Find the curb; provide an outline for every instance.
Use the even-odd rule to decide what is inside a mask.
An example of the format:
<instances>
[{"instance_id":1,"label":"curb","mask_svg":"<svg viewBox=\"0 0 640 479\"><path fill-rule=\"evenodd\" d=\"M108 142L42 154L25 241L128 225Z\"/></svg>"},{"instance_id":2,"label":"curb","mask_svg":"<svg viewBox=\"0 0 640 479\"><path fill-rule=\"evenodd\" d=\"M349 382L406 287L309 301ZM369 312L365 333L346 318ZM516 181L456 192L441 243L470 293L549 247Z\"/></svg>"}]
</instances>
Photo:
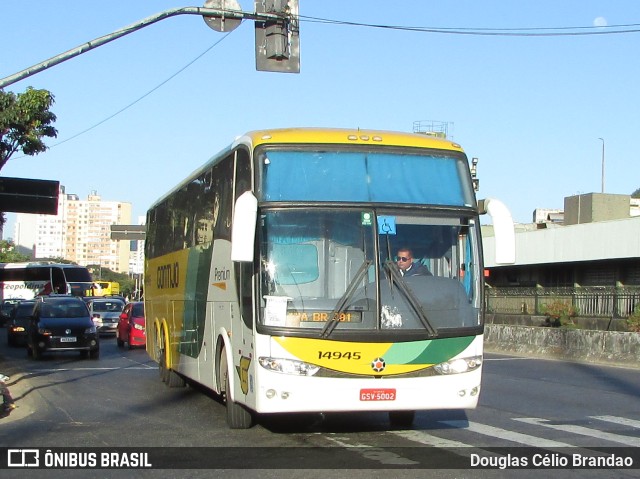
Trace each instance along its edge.
<instances>
[{"instance_id":1,"label":"curb","mask_svg":"<svg viewBox=\"0 0 640 479\"><path fill-rule=\"evenodd\" d=\"M556 328L500 324L486 324L484 336L485 349L490 352L519 354L544 358L550 358L620 366L640 369L640 334L633 332L603 331L593 330L576 330Z\"/></svg>"}]
</instances>

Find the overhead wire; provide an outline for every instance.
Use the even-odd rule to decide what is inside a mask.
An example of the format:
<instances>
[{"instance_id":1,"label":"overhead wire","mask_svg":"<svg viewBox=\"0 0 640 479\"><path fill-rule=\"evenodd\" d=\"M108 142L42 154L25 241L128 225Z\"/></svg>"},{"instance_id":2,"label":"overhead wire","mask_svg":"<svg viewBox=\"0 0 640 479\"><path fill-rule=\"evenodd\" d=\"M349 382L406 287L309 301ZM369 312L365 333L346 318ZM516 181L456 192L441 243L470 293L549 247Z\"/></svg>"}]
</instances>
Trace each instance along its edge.
<instances>
[{"instance_id":1,"label":"overhead wire","mask_svg":"<svg viewBox=\"0 0 640 479\"><path fill-rule=\"evenodd\" d=\"M130 108L163 86L188 68L228 37L233 32L228 32L220 39L205 50L174 73L157 85L138 98L119 110L95 124L90 127L75 134L70 137L52 145L48 148L52 148L58 146L74 139L94 129L122 113Z\"/></svg>"},{"instance_id":2,"label":"overhead wire","mask_svg":"<svg viewBox=\"0 0 640 479\"><path fill-rule=\"evenodd\" d=\"M630 24L591 26L554 27L493 28L487 28L471 27L467 28L455 27L435 27L413 26L392 25L347 21L299 15L299 21L303 22L339 25L426 33L486 36L530 37L571 36L602 35L640 33L640 24ZM114 113L88 128L77 133L72 136L50 146L52 148L61 145L78 137L94 129L124 112L163 86L188 68L229 36L233 32L228 32L224 36L169 77L135 100Z\"/></svg>"},{"instance_id":3,"label":"overhead wire","mask_svg":"<svg viewBox=\"0 0 640 479\"><path fill-rule=\"evenodd\" d=\"M483 28L471 27L467 28L455 27L434 27L412 26L392 25L356 22L304 16L299 16L300 20L312 23L317 23L364 27L381 29L443 34L472 35L485 36L489 35L496 36L568 36L603 35L635 33L640 32L640 24L632 24L589 26L557 27L535 27L513 28Z\"/></svg>"}]
</instances>

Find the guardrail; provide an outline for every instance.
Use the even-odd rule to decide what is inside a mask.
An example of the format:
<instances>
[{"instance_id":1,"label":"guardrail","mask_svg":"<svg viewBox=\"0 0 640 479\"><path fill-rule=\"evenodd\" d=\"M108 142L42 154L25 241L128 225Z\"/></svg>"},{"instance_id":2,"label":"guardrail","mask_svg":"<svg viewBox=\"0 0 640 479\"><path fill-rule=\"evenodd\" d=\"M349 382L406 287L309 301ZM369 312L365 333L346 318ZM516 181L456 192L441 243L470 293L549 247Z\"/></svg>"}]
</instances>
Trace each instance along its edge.
<instances>
[{"instance_id":1,"label":"guardrail","mask_svg":"<svg viewBox=\"0 0 640 479\"><path fill-rule=\"evenodd\" d=\"M577 311L577 316L619 318L628 318L640 305L640 287L636 288L599 288L595 287L565 288L519 287L501 288L487 287L485 298L485 311L489 313L506 314L522 314L543 315L547 304L558 301L564 302L574 307Z\"/></svg>"}]
</instances>

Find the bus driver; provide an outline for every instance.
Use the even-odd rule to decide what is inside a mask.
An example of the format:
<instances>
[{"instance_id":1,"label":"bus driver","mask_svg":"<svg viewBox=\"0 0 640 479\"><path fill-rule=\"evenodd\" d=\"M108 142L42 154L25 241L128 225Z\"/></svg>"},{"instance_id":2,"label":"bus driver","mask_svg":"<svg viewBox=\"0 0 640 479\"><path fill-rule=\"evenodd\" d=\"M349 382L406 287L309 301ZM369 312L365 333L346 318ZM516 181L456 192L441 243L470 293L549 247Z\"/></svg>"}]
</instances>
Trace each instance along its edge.
<instances>
[{"instance_id":1,"label":"bus driver","mask_svg":"<svg viewBox=\"0 0 640 479\"><path fill-rule=\"evenodd\" d=\"M417 262L414 264L412 252L409 248L400 248L397 253L397 259L396 261L399 269L402 276L431 276L431 273L427 267L421 263Z\"/></svg>"}]
</instances>

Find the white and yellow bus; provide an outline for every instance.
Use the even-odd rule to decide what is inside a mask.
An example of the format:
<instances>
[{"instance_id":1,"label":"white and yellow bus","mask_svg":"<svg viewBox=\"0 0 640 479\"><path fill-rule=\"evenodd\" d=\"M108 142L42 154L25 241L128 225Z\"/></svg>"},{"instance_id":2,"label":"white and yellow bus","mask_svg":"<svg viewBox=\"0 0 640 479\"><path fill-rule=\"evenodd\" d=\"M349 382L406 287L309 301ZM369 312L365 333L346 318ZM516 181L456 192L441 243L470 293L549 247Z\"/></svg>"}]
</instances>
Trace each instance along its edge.
<instances>
[{"instance_id":1,"label":"white and yellow bus","mask_svg":"<svg viewBox=\"0 0 640 479\"><path fill-rule=\"evenodd\" d=\"M162 379L170 386L182 386L187 381L200 383L225 398L230 428L250 428L257 414L299 412L388 411L392 423L410 425L417 410L475 408L480 391L483 354L483 267L479 215L487 210L494 215L497 263L513 261L513 226L509 212L498 201L477 202L467 157L457 143L420 134L334 129L283 129L251 132L241 137L155 203L148 212L145 277L147 351L158 362ZM423 275L402 274L399 264L410 259Z\"/></svg>"}]
</instances>

